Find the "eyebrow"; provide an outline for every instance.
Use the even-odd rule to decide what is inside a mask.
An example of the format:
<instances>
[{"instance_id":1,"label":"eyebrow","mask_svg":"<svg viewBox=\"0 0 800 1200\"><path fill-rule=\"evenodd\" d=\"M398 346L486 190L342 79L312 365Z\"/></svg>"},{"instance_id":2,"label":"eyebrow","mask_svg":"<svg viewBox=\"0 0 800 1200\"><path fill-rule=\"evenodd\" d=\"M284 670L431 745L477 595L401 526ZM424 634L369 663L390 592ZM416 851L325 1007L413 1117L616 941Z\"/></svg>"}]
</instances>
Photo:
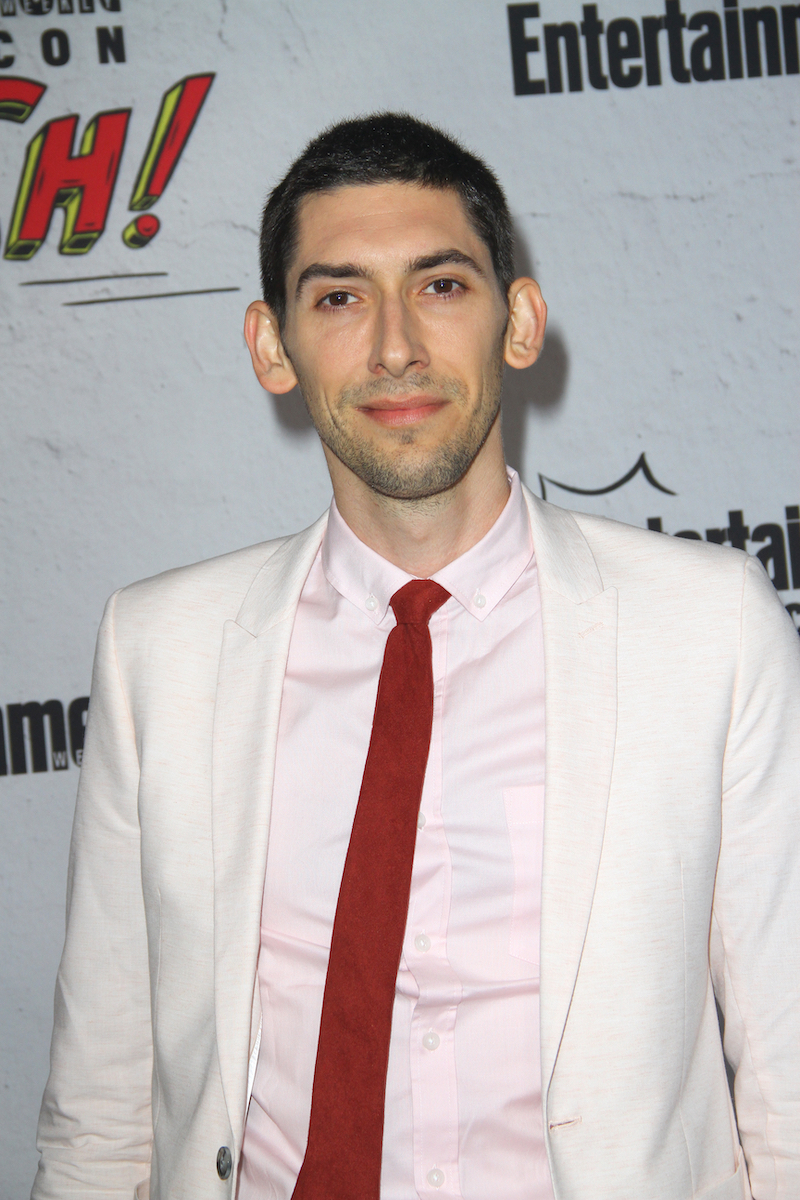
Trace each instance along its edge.
<instances>
[{"instance_id":1,"label":"eyebrow","mask_svg":"<svg viewBox=\"0 0 800 1200\"><path fill-rule=\"evenodd\" d=\"M341 263L337 264L318 262L311 264L302 271L298 279L294 296L298 299L307 282L317 278L328 278L335 279L358 278L369 280L373 277L373 272L364 267L351 263ZM485 278L485 272L473 258L461 251L454 248L448 248L407 261L407 270L409 274L447 265L458 265L467 267L475 272L480 278Z\"/></svg>"},{"instance_id":2,"label":"eyebrow","mask_svg":"<svg viewBox=\"0 0 800 1200\"><path fill-rule=\"evenodd\" d=\"M333 264L319 262L311 264L302 271L297 282L295 295L297 299L306 283L316 278L331 278L335 279L350 278L361 278L368 279L372 278L372 273L366 269L351 263Z\"/></svg>"},{"instance_id":3,"label":"eyebrow","mask_svg":"<svg viewBox=\"0 0 800 1200\"><path fill-rule=\"evenodd\" d=\"M448 248L416 259L409 262L408 267L410 273L426 270L447 265L458 265L465 266L472 270L481 278L485 278L485 271L472 257L454 248Z\"/></svg>"}]
</instances>

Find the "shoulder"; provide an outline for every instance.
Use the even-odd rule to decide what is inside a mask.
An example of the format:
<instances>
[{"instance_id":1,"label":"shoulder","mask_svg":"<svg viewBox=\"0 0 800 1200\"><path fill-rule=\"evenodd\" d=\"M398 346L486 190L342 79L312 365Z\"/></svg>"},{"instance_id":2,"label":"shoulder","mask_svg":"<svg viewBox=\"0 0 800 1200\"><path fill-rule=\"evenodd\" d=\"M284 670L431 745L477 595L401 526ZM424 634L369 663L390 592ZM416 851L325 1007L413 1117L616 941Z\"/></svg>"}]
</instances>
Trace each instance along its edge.
<instances>
[{"instance_id":1,"label":"shoulder","mask_svg":"<svg viewBox=\"0 0 800 1200\"><path fill-rule=\"evenodd\" d=\"M606 518L574 512L572 516L591 550L606 586L616 586L625 582L656 582L663 586L667 579L679 578L687 586L697 583L715 581L741 586L743 573L750 557L743 551L699 540L691 540L633 526Z\"/></svg>"},{"instance_id":2,"label":"shoulder","mask_svg":"<svg viewBox=\"0 0 800 1200\"><path fill-rule=\"evenodd\" d=\"M684 539L630 525L611 519L561 508L537 497L526 490L526 497L532 517L535 544L537 530L551 546L558 545L568 558L590 560L603 587L664 585L667 580L680 579L686 584L713 579L732 583L737 580L740 588L745 565L750 557L744 552L708 542Z\"/></svg>"},{"instance_id":3,"label":"shoulder","mask_svg":"<svg viewBox=\"0 0 800 1200\"><path fill-rule=\"evenodd\" d=\"M703 541L683 539L604 518L563 509L528 494L535 548L542 584L579 602L612 588L619 596L619 613L638 634L666 637L671 628L678 639L693 636L701 640L727 639L732 646L737 645L743 622L755 615L758 621L768 620L791 625L779 597L760 562L745 552Z\"/></svg>"},{"instance_id":4,"label":"shoulder","mask_svg":"<svg viewBox=\"0 0 800 1200\"><path fill-rule=\"evenodd\" d=\"M768 679L776 695L781 689L796 690L800 679L800 643L793 623L760 560L742 551L698 540L683 539L598 517L547 506L533 498L542 528L557 530L560 542L570 545L570 555L592 563L595 587L617 593L619 663L659 662L662 673L667 663L681 675L690 663L696 683L725 680L726 696L738 677L740 689L747 690L755 681Z\"/></svg>"},{"instance_id":5,"label":"shoulder","mask_svg":"<svg viewBox=\"0 0 800 1200\"><path fill-rule=\"evenodd\" d=\"M605 586L617 588L624 611L646 610L662 632L673 622L686 638L692 629L703 642L716 641L728 631L732 645L760 646L762 655L788 656L797 665L800 649L796 631L780 597L759 559L743 551L699 540L679 538L598 517L575 513L571 514L589 546Z\"/></svg>"},{"instance_id":6,"label":"shoulder","mask_svg":"<svg viewBox=\"0 0 800 1200\"><path fill-rule=\"evenodd\" d=\"M236 620L255 582L283 570L298 558L307 557L309 547L320 543L325 523L325 516L307 529L296 534L267 541L200 562L176 568L128 585L113 595L107 607L107 618L111 617L118 633L170 627L177 634L183 631L188 639L192 630L218 628L227 620Z\"/></svg>"}]
</instances>

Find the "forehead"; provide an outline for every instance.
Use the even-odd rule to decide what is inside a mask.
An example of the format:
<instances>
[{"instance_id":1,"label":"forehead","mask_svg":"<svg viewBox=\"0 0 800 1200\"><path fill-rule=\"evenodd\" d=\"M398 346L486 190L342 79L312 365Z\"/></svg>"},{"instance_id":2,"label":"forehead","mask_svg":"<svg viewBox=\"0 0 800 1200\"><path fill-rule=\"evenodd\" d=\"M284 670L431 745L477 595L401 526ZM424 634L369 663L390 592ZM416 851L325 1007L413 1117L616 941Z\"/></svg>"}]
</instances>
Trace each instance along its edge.
<instances>
[{"instance_id":1,"label":"forehead","mask_svg":"<svg viewBox=\"0 0 800 1200\"><path fill-rule=\"evenodd\" d=\"M341 262L370 263L375 266L391 261L406 262L446 247L460 249L491 271L489 250L473 228L462 200L455 191L398 182L350 185L307 196L302 201L298 216L296 249L288 277L296 277L312 262L337 263Z\"/></svg>"}]
</instances>

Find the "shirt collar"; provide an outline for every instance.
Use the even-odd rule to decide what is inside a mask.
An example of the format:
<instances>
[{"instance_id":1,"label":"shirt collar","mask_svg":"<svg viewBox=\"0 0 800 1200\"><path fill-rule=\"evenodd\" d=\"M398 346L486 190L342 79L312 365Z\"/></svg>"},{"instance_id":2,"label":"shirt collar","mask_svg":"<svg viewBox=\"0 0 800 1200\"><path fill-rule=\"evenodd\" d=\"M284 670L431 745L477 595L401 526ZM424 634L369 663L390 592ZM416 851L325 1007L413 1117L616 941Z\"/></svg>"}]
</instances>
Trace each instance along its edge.
<instances>
[{"instance_id":1,"label":"shirt collar","mask_svg":"<svg viewBox=\"0 0 800 1200\"><path fill-rule=\"evenodd\" d=\"M482 539L465 553L431 577L443 587L476 619L483 621L517 581L533 556L530 522L518 475L513 469L507 467L510 489L508 500L494 524ZM323 571L329 583L346 599L378 625L385 618L392 595L413 577L375 552L354 534L339 513L334 500L331 504L329 519L321 549Z\"/></svg>"}]
</instances>

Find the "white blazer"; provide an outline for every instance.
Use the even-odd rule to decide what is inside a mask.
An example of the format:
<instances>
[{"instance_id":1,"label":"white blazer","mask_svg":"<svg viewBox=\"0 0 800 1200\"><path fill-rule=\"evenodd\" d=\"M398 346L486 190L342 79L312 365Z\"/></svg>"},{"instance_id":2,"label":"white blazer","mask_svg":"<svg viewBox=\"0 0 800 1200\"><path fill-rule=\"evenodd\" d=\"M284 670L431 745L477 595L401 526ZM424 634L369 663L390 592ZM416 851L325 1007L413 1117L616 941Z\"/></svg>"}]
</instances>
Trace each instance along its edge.
<instances>
[{"instance_id":1,"label":"white blazer","mask_svg":"<svg viewBox=\"0 0 800 1200\"><path fill-rule=\"evenodd\" d=\"M798 1200L800 1194L800 810L798 805L800 685L799 640L760 564L742 553L659 535L555 508L527 494L540 579L545 648L547 749L541 945L541 1047L546 1134L556 1200ZM67 940L58 978L51 1075L42 1108L34 1199L223 1200L233 1194L261 1015L256 970L279 708L294 611L324 530L324 519L299 534L137 583L112 597L101 627L71 854ZM724 1019L725 1052L736 1079L734 1117L721 1045L717 1004ZM233 1154L234 1171L223 1183L215 1165L223 1145Z\"/></svg>"}]
</instances>

